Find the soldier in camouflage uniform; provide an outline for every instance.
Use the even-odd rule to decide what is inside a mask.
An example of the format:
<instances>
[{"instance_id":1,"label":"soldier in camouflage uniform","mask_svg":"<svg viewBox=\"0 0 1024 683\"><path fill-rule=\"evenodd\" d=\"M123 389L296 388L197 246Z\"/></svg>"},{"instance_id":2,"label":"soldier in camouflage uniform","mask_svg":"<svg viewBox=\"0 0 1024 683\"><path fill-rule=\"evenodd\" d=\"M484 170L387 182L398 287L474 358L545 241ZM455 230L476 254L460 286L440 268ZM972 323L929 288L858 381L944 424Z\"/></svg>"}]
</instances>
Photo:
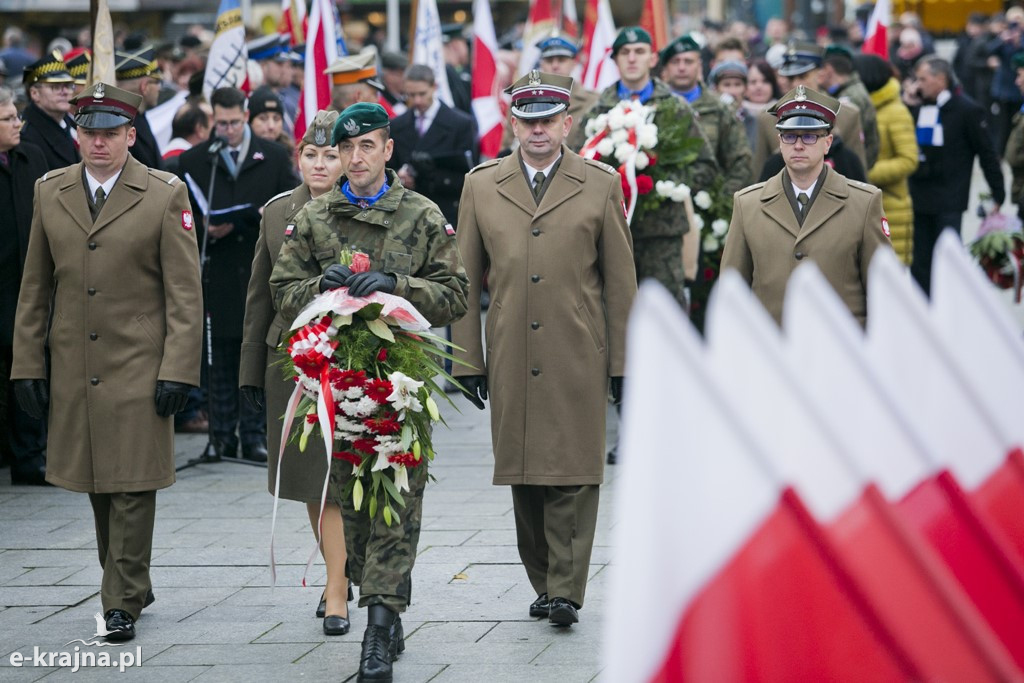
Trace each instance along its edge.
<instances>
[{"instance_id":1,"label":"soldier in camouflage uniform","mask_svg":"<svg viewBox=\"0 0 1024 683\"><path fill-rule=\"evenodd\" d=\"M748 141L743 121L739 118L734 108L727 104L699 79L703 71L700 45L687 33L670 43L659 53L663 79L677 96L687 101L696 113L699 126L707 139L723 175L723 191L730 195L752 183L752 151Z\"/></svg>"},{"instance_id":2,"label":"soldier in camouflage uniform","mask_svg":"<svg viewBox=\"0 0 1024 683\"><path fill-rule=\"evenodd\" d=\"M819 81L821 88L844 104L853 104L859 111L861 120L866 158L866 173L876 163L879 154L880 144L876 108L867 90L854 67L852 54L845 46L833 45L825 48L823 65L819 73Z\"/></svg>"},{"instance_id":3,"label":"soldier in camouflage uniform","mask_svg":"<svg viewBox=\"0 0 1024 683\"><path fill-rule=\"evenodd\" d=\"M331 142L339 145L344 173L336 188L306 204L294 217L269 282L277 308L285 320L293 318L317 293L346 285L353 296L364 296L376 291L392 293L410 301L436 328L447 325L465 315L468 283L455 243L454 232L434 203L402 186L395 173L384 168L392 152L387 112L376 103L356 103L342 112L335 125ZM333 494L343 510L351 580L360 586L359 607L368 607L367 628L363 639L359 681L392 681L392 662L405 647L400 615L409 603L411 576L418 541L426 467L409 469L409 490L400 523L390 525L353 510L341 500L339 492L351 475L344 466L332 469ZM354 274L338 261L343 248L369 254L372 271Z\"/></svg>"},{"instance_id":4,"label":"soldier in camouflage uniform","mask_svg":"<svg viewBox=\"0 0 1024 683\"><path fill-rule=\"evenodd\" d=\"M580 124L584 129L589 120L612 109L622 99L637 99L643 103L657 108L653 121L663 133L677 127L686 127L687 136L704 140L697 158L684 168L680 167L674 181L687 183L693 193L711 187L719 170L713 154L696 120L693 110L686 101L675 96L664 82L650 75L655 59L650 35L640 27L629 27L621 30L613 43L612 54L621 75L621 80L605 89ZM682 307L686 308L685 278L681 255L682 236L690 229L683 211L673 202L665 202L656 209L646 212L642 221L634 220L630 227L634 244L634 258L638 280L652 277L662 283L675 297Z\"/></svg>"},{"instance_id":5,"label":"soldier in camouflage uniform","mask_svg":"<svg viewBox=\"0 0 1024 683\"><path fill-rule=\"evenodd\" d=\"M1012 128L1008 138L1004 153L1004 159L1010 167L1012 174L1012 178L1010 200L1017 204L1018 210L1018 216L1024 219L1024 108L1022 111L1015 114L1012 120ZM1024 53L1018 53L1011 59L1011 64L1014 68L1016 76L1015 84L1024 92Z\"/></svg>"}]
</instances>

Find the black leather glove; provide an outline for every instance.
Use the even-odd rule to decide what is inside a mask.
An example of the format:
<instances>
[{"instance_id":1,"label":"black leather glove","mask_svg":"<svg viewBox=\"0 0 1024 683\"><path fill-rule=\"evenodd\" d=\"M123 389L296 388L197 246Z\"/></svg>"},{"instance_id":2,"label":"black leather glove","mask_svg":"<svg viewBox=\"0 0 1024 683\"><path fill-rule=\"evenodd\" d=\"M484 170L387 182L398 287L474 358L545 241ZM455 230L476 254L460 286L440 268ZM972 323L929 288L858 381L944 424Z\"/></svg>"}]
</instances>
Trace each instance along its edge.
<instances>
[{"instance_id":1,"label":"black leather glove","mask_svg":"<svg viewBox=\"0 0 1024 683\"><path fill-rule=\"evenodd\" d=\"M265 393L264 388L250 385L240 386L241 394L251 407L258 411L262 411L265 404Z\"/></svg>"},{"instance_id":2,"label":"black leather glove","mask_svg":"<svg viewBox=\"0 0 1024 683\"><path fill-rule=\"evenodd\" d=\"M157 414L161 417L169 417L183 410L186 404L189 391L194 387L184 383L162 380L158 380L156 384L155 401Z\"/></svg>"},{"instance_id":3,"label":"black leather glove","mask_svg":"<svg viewBox=\"0 0 1024 683\"><path fill-rule=\"evenodd\" d=\"M378 271L367 271L361 273L353 274L346 280L345 284L349 289L349 295L356 297L362 297L378 291L391 294L397 285L397 277Z\"/></svg>"},{"instance_id":4,"label":"black leather glove","mask_svg":"<svg viewBox=\"0 0 1024 683\"><path fill-rule=\"evenodd\" d=\"M349 267L341 264L331 264L323 273L319 286L320 294L331 289L336 289L345 285L346 280L352 276L352 272Z\"/></svg>"},{"instance_id":5,"label":"black leather glove","mask_svg":"<svg viewBox=\"0 0 1024 683\"><path fill-rule=\"evenodd\" d=\"M456 379L465 387L465 394L468 400L480 410L484 409L484 401L488 400L488 385L486 376L481 375L477 376L465 376Z\"/></svg>"},{"instance_id":6,"label":"black leather glove","mask_svg":"<svg viewBox=\"0 0 1024 683\"><path fill-rule=\"evenodd\" d=\"M624 378L620 376L610 378L610 388L613 400L616 405L621 405L623 396L623 392Z\"/></svg>"},{"instance_id":7,"label":"black leather glove","mask_svg":"<svg viewBox=\"0 0 1024 683\"><path fill-rule=\"evenodd\" d=\"M14 383L15 394L19 405L24 412L37 420L44 419L48 411L49 394L48 389L48 381L44 379L16 379Z\"/></svg>"}]
</instances>

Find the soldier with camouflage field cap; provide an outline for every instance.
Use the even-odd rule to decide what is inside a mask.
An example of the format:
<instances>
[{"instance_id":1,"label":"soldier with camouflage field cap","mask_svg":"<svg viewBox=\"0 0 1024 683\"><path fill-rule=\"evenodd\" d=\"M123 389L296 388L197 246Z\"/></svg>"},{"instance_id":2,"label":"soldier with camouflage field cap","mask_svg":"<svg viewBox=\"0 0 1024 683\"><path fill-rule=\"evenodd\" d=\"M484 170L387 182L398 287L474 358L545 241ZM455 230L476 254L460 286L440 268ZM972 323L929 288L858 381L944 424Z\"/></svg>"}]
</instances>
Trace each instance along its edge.
<instances>
[{"instance_id":1,"label":"soldier with camouflage field cap","mask_svg":"<svg viewBox=\"0 0 1024 683\"><path fill-rule=\"evenodd\" d=\"M384 168L393 151L387 112L376 103L357 103L345 109L334 124L332 142L338 145L345 174L331 191L305 204L289 223L295 227L284 241L270 277L270 288L281 319L291 321L318 293L346 285L353 296L365 296L377 290L406 298L436 327L442 327L463 316L467 309L467 281L451 227L435 204L419 194L404 188L394 171ZM409 603L412 571L418 540L427 467L412 468L400 524L373 523L365 513L342 504L348 555L349 578L360 587L360 607L368 607L367 626L363 639L359 680L392 681L392 662L405 647L400 615ZM368 253L372 270L355 274L339 262L342 249ZM341 502L340 493L351 474L350 466L331 467L332 498Z\"/></svg>"}]
</instances>

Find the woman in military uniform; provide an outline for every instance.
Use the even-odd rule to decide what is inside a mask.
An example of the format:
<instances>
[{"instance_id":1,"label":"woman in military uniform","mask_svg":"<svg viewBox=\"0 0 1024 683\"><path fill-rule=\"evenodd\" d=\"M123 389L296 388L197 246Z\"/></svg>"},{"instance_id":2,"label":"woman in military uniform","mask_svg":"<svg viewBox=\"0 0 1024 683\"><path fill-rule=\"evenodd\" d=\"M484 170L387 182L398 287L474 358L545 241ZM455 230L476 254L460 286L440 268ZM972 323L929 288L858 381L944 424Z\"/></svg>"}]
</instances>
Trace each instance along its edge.
<instances>
[{"instance_id":1,"label":"woman in military uniform","mask_svg":"<svg viewBox=\"0 0 1024 683\"><path fill-rule=\"evenodd\" d=\"M290 329L292 319L275 311L269 285L270 275L295 214L310 200L331 190L342 174L341 158L336 147L330 144L332 128L338 113L320 110L303 136L298 149L298 164L303 182L299 187L273 197L264 208L247 295L240 366L241 393L259 411L266 405L268 432L268 489L274 494L281 440L287 440L281 419L294 384L285 379L278 364L283 355L275 350ZM324 509L321 549L327 569L327 583L315 616L322 619L325 635L343 635L349 631L348 610L345 604L348 582L345 573L346 554L344 531L340 509L337 504L328 503ZM305 503L315 536L319 531L320 505L322 489L327 470L322 441L311 438L304 453L293 443L287 447L282 459L279 495L283 498Z\"/></svg>"}]
</instances>

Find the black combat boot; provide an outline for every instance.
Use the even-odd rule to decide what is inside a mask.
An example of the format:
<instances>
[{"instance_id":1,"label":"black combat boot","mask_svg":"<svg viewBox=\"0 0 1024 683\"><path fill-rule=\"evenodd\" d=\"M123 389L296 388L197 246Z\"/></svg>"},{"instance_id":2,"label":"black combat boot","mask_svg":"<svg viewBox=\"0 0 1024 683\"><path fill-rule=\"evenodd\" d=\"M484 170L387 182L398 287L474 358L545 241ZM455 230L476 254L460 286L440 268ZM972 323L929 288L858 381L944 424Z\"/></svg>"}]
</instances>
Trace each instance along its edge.
<instances>
[{"instance_id":1,"label":"black combat boot","mask_svg":"<svg viewBox=\"0 0 1024 683\"><path fill-rule=\"evenodd\" d=\"M364 633L358 678L359 682L369 681L385 683L392 683L392 663L404 649L404 634L400 618L397 614L383 605L372 605L368 607L367 626Z\"/></svg>"}]
</instances>

